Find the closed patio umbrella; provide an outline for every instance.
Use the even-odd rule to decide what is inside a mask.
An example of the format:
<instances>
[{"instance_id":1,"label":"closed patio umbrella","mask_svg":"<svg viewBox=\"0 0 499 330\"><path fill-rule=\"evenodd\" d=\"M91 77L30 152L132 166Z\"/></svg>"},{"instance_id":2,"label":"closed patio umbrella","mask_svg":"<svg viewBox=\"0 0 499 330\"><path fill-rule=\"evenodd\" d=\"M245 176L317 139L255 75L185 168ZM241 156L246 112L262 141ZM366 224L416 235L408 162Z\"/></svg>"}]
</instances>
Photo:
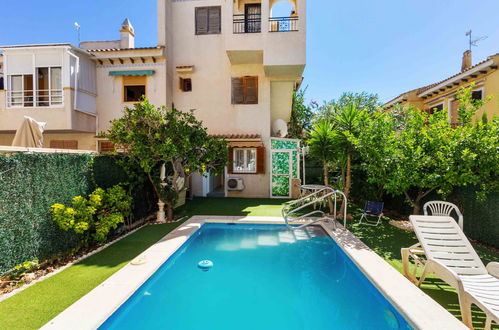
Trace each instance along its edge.
<instances>
[{"instance_id":1,"label":"closed patio umbrella","mask_svg":"<svg viewBox=\"0 0 499 330\"><path fill-rule=\"evenodd\" d=\"M30 147L43 148L43 134L46 124L47 123L42 122L38 122L34 119L28 116L24 116L24 120L21 125L17 130L13 141L11 146L26 147Z\"/></svg>"}]
</instances>

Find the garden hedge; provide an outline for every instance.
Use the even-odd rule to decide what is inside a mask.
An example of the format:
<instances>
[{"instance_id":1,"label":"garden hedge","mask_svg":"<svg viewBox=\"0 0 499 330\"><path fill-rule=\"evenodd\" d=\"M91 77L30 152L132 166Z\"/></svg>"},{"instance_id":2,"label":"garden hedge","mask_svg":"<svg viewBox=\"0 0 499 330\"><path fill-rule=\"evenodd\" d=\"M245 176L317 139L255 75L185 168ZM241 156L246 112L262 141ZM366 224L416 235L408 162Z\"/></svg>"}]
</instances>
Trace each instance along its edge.
<instances>
[{"instance_id":1,"label":"garden hedge","mask_svg":"<svg viewBox=\"0 0 499 330\"><path fill-rule=\"evenodd\" d=\"M123 169L116 161L117 156L106 156L83 154L64 154L17 153L7 156L0 153L0 274L16 265L28 260L37 259L41 260L59 253L68 251L78 245L78 240L75 234L60 230L51 218L50 206L55 203L69 203L72 197L79 195L86 195L97 186L106 188L116 184L129 181ZM152 191L149 186L142 184L131 193L134 198L134 219L138 219L150 213L154 205Z\"/></svg>"}]
</instances>

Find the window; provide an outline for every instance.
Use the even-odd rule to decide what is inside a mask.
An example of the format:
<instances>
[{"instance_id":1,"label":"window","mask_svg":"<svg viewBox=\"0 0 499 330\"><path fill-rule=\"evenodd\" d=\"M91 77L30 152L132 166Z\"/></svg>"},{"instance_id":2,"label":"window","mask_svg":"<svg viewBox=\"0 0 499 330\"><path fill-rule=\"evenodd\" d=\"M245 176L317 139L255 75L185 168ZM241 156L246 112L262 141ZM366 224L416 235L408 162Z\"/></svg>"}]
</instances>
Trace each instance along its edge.
<instances>
[{"instance_id":1,"label":"window","mask_svg":"<svg viewBox=\"0 0 499 330\"><path fill-rule=\"evenodd\" d=\"M10 75L8 83L8 99L7 99L9 107L33 107L34 103L33 94L33 75Z\"/></svg>"},{"instance_id":2,"label":"window","mask_svg":"<svg viewBox=\"0 0 499 330\"><path fill-rule=\"evenodd\" d=\"M444 106L443 103L433 106L430 106L429 110L428 111L429 114L433 114L434 112L443 110Z\"/></svg>"},{"instance_id":3,"label":"window","mask_svg":"<svg viewBox=\"0 0 499 330\"><path fill-rule=\"evenodd\" d=\"M50 143L50 148L59 149L78 149L78 141L76 140L51 140Z\"/></svg>"},{"instance_id":4,"label":"window","mask_svg":"<svg viewBox=\"0 0 499 330\"><path fill-rule=\"evenodd\" d=\"M242 77L232 78L232 104L258 104L258 77L254 76L248 76Z\"/></svg>"},{"instance_id":5,"label":"window","mask_svg":"<svg viewBox=\"0 0 499 330\"><path fill-rule=\"evenodd\" d=\"M180 78L179 80L180 86L180 90L184 92L188 92L192 91L192 83L191 78Z\"/></svg>"},{"instance_id":6,"label":"window","mask_svg":"<svg viewBox=\"0 0 499 330\"><path fill-rule=\"evenodd\" d=\"M36 106L43 107L54 105L62 105L62 71L61 67L37 67L36 70Z\"/></svg>"},{"instance_id":7,"label":"window","mask_svg":"<svg viewBox=\"0 0 499 330\"><path fill-rule=\"evenodd\" d=\"M472 100L482 100L483 98L483 90L482 89L478 90L472 91L472 97L471 95Z\"/></svg>"},{"instance_id":8,"label":"window","mask_svg":"<svg viewBox=\"0 0 499 330\"><path fill-rule=\"evenodd\" d=\"M123 76L123 102L140 102L142 98L146 96L146 77L142 76Z\"/></svg>"},{"instance_id":9,"label":"window","mask_svg":"<svg viewBox=\"0 0 499 330\"><path fill-rule=\"evenodd\" d=\"M256 149L234 149L233 162L233 173L256 173Z\"/></svg>"},{"instance_id":10,"label":"window","mask_svg":"<svg viewBox=\"0 0 499 330\"><path fill-rule=\"evenodd\" d=\"M221 6L213 6L211 7L199 7L195 8L195 31L196 35L215 34L221 34Z\"/></svg>"},{"instance_id":11,"label":"window","mask_svg":"<svg viewBox=\"0 0 499 330\"><path fill-rule=\"evenodd\" d=\"M7 85L8 94L7 99L7 103L9 107L48 107L56 105L63 105L62 74L62 67L37 67L35 70L35 75L29 74L18 74L8 76Z\"/></svg>"}]
</instances>

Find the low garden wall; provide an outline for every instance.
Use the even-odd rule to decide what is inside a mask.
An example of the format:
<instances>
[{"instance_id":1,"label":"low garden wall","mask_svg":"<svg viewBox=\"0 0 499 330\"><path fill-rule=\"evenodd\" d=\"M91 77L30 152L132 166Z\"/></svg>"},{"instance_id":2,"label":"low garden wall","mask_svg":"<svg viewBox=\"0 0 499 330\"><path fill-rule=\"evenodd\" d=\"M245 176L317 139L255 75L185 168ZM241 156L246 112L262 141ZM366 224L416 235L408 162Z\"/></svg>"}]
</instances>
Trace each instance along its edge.
<instances>
[{"instance_id":1,"label":"low garden wall","mask_svg":"<svg viewBox=\"0 0 499 330\"><path fill-rule=\"evenodd\" d=\"M85 196L97 187L107 188L120 183L129 182L130 178L116 160L119 156L85 153L34 153L16 152L9 154L0 154L0 274L16 265L28 260L42 259L70 250L78 245L78 239L75 234L63 231L52 221L50 207L55 203L69 204L73 197L79 195ZM133 198L133 220L137 220L151 213L155 207L152 189L145 180L131 191Z\"/></svg>"}]
</instances>

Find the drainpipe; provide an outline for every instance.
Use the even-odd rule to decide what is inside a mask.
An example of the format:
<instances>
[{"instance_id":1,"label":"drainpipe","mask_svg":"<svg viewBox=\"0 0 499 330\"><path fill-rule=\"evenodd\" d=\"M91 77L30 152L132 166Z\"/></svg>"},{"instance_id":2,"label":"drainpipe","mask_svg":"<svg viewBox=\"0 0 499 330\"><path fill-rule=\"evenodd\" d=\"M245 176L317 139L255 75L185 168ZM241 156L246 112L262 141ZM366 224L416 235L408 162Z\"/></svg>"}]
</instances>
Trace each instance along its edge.
<instances>
[{"instance_id":1,"label":"drainpipe","mask_svg":"<svg viewBox=\"0 0 499 330\"><path fill-rule=\"evenodd\" d=\"M79 57L74 54L70 51L70 48L67 48L67 51L68 55L72 56L76 60L75 77L75 83L74 88L75 92L74 97L74 107L76 110L77 104L78 85L79 67Z\"/></svg>"}]
</instances>

